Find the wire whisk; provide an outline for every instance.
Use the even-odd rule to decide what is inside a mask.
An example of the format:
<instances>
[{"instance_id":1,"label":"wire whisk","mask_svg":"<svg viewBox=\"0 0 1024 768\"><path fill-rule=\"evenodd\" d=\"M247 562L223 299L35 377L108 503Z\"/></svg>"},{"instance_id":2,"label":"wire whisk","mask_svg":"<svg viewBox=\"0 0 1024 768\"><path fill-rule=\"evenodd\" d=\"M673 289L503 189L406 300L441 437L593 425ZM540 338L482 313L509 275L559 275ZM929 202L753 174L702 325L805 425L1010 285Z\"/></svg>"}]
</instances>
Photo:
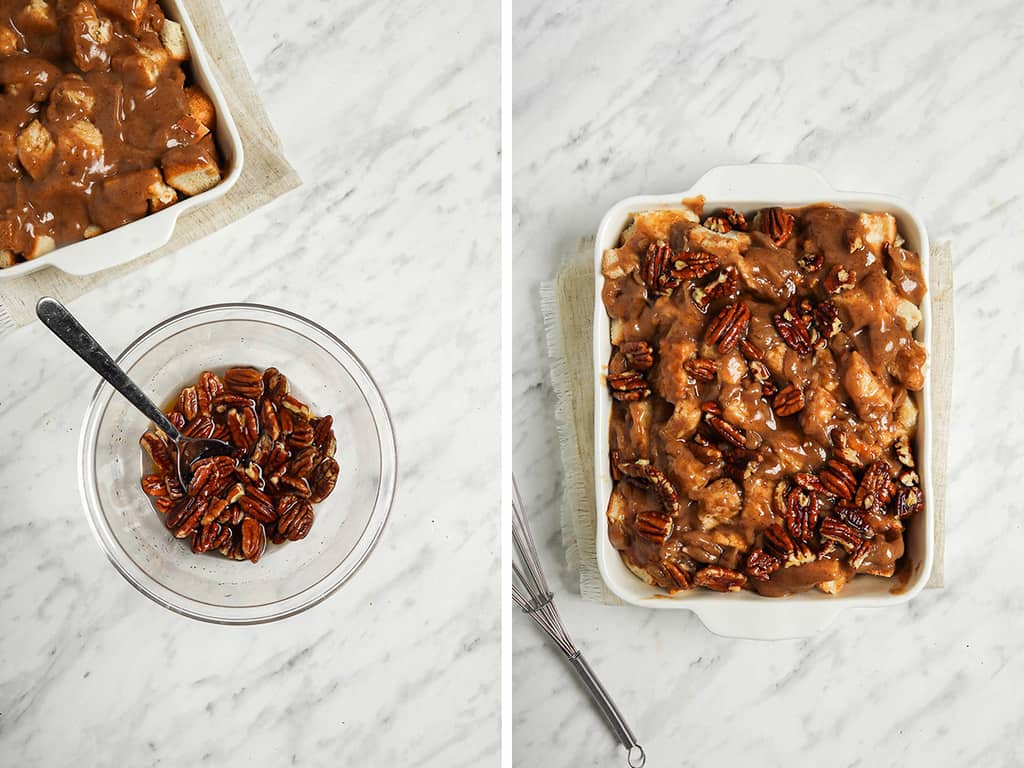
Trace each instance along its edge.
<instances>
[{"instance_id":1,"label":"wire whisk","mask_svg":"<svg viewBox=\"0 0 1024 768\"><path fill-rule=\"evenodd\" d=\"M645 753L617 707L566 630L554 602L554 597L543 572L537 548L530 530L514 475L512 479L512 528L515 557L513 561L513 599L517 606L535 622L562 652L576 672L604 715L619 741L627 750L627 763L632 768L643 768L646 761Z\"/></svg>"}]
</instances>

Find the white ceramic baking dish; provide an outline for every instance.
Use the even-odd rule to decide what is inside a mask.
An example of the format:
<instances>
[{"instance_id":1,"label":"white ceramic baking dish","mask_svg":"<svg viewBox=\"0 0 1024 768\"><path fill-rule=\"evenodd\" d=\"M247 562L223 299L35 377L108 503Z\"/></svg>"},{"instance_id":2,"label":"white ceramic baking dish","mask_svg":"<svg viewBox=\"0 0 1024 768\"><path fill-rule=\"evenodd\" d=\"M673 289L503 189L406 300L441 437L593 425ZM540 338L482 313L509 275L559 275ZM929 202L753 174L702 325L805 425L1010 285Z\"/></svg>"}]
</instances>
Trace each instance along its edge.
<instances>
[{"instance_id":1,"label":"white ceramic baking dish","mask_svg":"<svg viewBox=\"0 0 1024 768\"><path fill-rule=\"evenodd\" d=\"M924 511L912 520L906 535L907 551L913 565L908 579L901 589L895 579L859 575L836 597L816 590L783 598L767 598L748 591L725 594L696 590L671 596L642 582L627 569L608 538L606 510L612 487L608 461L609 421L612 402L605 381L611 351L608 316L603 309L601 263L603 251L619 245L620 236L633 214L644 210L681 208L681 200L703 194L707 211L726 206L746 211L772 205L796 207L819 202L832 202L857 211L891 211L909 248L919 251L926 282L929 270L929 244L923 221L904 202L885 195L836 191L816 172L802 166L774 164L717 167L707 173L688 190L677 194L630 197L612 206L599 225L595 245L594 380L595 414L595 464L598 567L610 590L627 603L655 609L687 609L695 612L708 629L719 635L757 639L776 639L808 636L823 628L844 608L886 606L906 602L919 593L928 580L932 568L934 512L931 506L931 370L926 369L925 387L918 397L919 417L916 450L925 503ZM923 318L915 336L931 352L931 301L929 292L921 307Z\"/></svg>"},{"instance_id":2,"label":"white ceramic baking dish","mask_svg":"<svg viewBox=\"0 0 1024 768\"><path fill-rule=\"evenodd\" d=\"M224 168L223 178L217 186L201 194L182 200L163 210L90 239L62 246L39 258L0 270L0 279L14 278L50 266L75 275L86 275L124 263L164 245L169 241L179 217L187 211L206 205L224 196L239 179L244 160L242 141L222 91L212 74L211 63L182 0L160 0L167 18L178 21L182 26L191 51L191 67L194 79L213 101L217 111L217 124L214 136L223 159Z\"/></svg>"}]
</instances>

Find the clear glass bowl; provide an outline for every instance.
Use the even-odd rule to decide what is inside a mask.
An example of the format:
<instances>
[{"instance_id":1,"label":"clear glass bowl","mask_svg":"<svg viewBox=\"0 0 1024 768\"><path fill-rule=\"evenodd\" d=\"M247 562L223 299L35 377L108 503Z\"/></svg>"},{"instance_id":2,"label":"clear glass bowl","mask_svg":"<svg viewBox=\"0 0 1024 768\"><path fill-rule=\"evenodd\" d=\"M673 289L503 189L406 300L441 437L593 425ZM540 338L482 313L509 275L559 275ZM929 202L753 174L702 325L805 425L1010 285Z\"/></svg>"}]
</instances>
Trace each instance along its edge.
<instances>
[{"instance_id":1,"label":"clear glass bowl","mask_svg":"<svg viewBox=\"0 0 1024 768\"><path fill-rule=\"evenodd\" d=\"M143 334L118 357L118 362L158 406L167 402L206 369L222 371L236 365L279 368L288 378L293 392L319 415L333 415L341 472L334 492L315 508L315 521L306 539L270 547L257 564L192 553L187 541L175 540L140 488L144 456L137 442L150 422L105 382L100 384L86 413L79 450L79 480L83 500L93 531L113 565L132 585L161 605L192 618L223 624L248 624L272 621L298 613L325 599L345 582L366 559L380 535L391 506L397 479L397 458L392 423L384 401L373 379L354 353L329 331L288 311L252 304L224 304L198 308L171 318Z\"/></svg>"}]
</instances>

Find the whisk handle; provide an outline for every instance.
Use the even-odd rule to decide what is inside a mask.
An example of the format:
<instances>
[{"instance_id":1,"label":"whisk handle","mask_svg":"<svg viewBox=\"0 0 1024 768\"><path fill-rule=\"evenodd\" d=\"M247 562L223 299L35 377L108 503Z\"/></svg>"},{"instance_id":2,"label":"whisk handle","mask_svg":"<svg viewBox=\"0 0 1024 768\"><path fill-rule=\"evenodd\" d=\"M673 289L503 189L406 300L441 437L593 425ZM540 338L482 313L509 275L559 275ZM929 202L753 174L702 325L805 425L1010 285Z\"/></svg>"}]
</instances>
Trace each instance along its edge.
<instances>
[{"instance_id":1,"label":"whisk handle","mask_svg":"<svg viewBox=\"0 0 1024 768\"><path fill-rule=\"evenodd\" d=\"M628 751L628 763L631 768L643 768L646 759L643 749L638 743L632 731L608 693L582 654L578 652L568 658L569 663L573 666L596 703L613 729L619 741Z\"/></svg>"}]
</instances>

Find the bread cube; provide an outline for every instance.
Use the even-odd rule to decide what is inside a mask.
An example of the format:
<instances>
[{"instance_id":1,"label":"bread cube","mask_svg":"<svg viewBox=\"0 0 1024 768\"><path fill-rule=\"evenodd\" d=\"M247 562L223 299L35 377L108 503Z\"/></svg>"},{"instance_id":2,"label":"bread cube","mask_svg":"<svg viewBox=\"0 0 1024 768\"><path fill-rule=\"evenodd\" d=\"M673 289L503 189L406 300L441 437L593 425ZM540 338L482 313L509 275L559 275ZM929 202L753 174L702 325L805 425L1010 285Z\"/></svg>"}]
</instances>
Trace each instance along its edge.
<instances>
[{"instance_id":1,"label":"bread cube","mask_svg":"<svg viewBox=\"0 0 1024 768\"><path fill-rule=\"evenodd\" d=\"M0 56L7 56L18 52L21 48L21 39L17 33L7 25L0 24Z\"/></svg>"},{"instance_id":2,"label":"bread cube","mask_svg":"<svg viewBox=\"0 0 1024 768\"><path fill-rule=\"evenodd\" d=\"M43 59L31 56L14 55L0 59L0 82L3 86L4 95L20 99L27 98L37 103L46 101L55 83L63 73L58 67Z\"/></svg>"},{"instance_id":3,"label":"bread cube","mask_svg":"<svg viewBox=\"0 0 1024 768\"><path fill-rule=\"evenodd\" d=\"M87 72L95 70L104 71L109 67L110 59L108 48L112 38L113 26L109 19L100 17L93 3L86 0L78 1L64 18L63 35L64 47L77 68Z\"/></svg>"},{"instance_id":4,"label":"bread cube","mask_svg":"<svg viewBox=\"0 0 1024 768\"><path fill-rule=\"evenodd\" d=\"M162 156L161 165L166 183L183 194L193 196L206 191L217 185L221 179L221 172L216 159L216 155L211 138L208 136L197 144L172 149Z\"/></svg>"},{"instance_id":5,"label":"bread cube","mask_svg":"<svg viewBox=\"0 0 1024 768\"><path fill-rule=\"evenodd\" d=\"M81 119L54 127L57 144L57 157L67 171L74 175L81 175L89 171L104 157L104 142L103 135L95 125L88 120Z\"/></svg>"},{"instance_id":6,"label":"bread cube","mask_svg":"<svg viewBox=\"0 0 1024 768\"><path fill-rule=\"evenodd\" d=\"M162 48L156 49L137 44L135 54L117 57L113 62L113 67L123 75L126 82L146 88L151 88L156 84L169 60L168 53Z\"/></svg>"},{"instance_id":7,"label":"bread cube","mask_svg":"<svg viewBox=\"0 0 1024 768\"><path fill-rule=\"evenodd\" d=\"M44 234L40 235L36 235L30 248L25 254L26 260L33 260L42 256L52 251L56 248L56 243L53 237L49 235Z\"/></svg>"},{"instance_id":8,"label":"bread cube","mask_svg":"<svg viewBox=\"0 0 1024 768\"><path fill-rule=\"evenodd\" d=\"M83 232L84 239L90 239L99 235L103 233L103 229L97 225L91 224L86 226Z\"/></svg>"},{"instance_id":9,"label":"bread cube","mask_svg":"<svg viewBox=\"0 0 1024 768\"><path fill-rule=\"evenodd\" d=\"M216 110L212 101L201 89L196 86L187 86L185 90L188 106L189 114L200 122L210 130L214 130L216 121Z\"/></svg>"},{"instance_id":10,"label":"bread cube","mask_svg":"<svg viewBox=\"0 0 1024 768\"><path fill-rule=\"evenodd\" d=\"M861 248L865 248L880 259L883 243L887 242L891 243L895 242L897 235L897 226L895 218L890 213L881 212L877 213L863 213L859 214L857 221L848 234L851 253Z\"/></svg>"},{"instance_id":11,"label":"bread cube","mask_svg":"<svg viewBox=\"0 0 1024 768\"><path fill-rule=\"evenodd\" d=\"M169 19L165 19L160 30L160 39L170 58L174 61L181 62L190 59L190 53L187 41L182 26L178 23Z\"/></svg>"},{"instance_id":12,"label":"bread cube","mask_svg":"<svg viewBox=\"0 0 1024 768\"><path fill-rule=\"evenodd\" d=\"M32 35L40 35L51 34L57 31L58 25L55 10L47 0L28 0L24 7L14 15L15 25L24 33Z\"/></svg>"},{"instance_id":13,"label":"bread cube","mask_svg":"<svg viewBox=\"0 0 1024 768\"><path fill-rule=\"evenodd\" d=\"M34 120L20 132L17 139L18 157L21 164L33 179L40 179L48 173L53 161L56 148L52 135L38 120Z\"/></svg>"},{"instance_id":14,"label":"bread cube","mask_svg":"<svg viewBox=\"0 0 1024 768\"><path fill-rule=\"evenodd\" d=\"M88 118L92 116L95 103L95 94L93 88L80 76L76 74L66 74L58 81L51 92L49 104L47 108L47 117L51 120L55 121L68 118Z\"/></svg>"},{"instance_id":15,"label":"bread cube","mask_svg":"<svg viewBox=\"0 0 1024 768\"><path fill-rule=\"evenodd\" d=\"M0 269L7 268L14 266L16 262L15 254L10 250L4 249L0 249Z\"/></svg>"},{"instance_id":16,"label":"bread cube","mask_svg":"<svg viewBox=\"0 0 1024 768\"><path fill-rule=\"evenodd\" d=\"M185 115L174 124L172 128L178 136L181 145L186 145L194 144L209 134L209 129L201 122L191 115Z\"/></svg>"},{"instance_id":17,"label":"bread cube","mask_svg":"<svg viewBox=\"0 0 1024 768\"><path fill-rule=\"evenodd\" d=\"M106 179L94 190L89 206L90 218L104 230L109 230L138 219L172 204L177 200L177 193L163 182L160 172L155 167L144 170L122 174L118 176Z\"/></svg>"},{"instance_id":18,"label":"bread cube","mask_svg":"<svg viewBox=\"0 0 1024 768\"><path fill-rule=\"evenodd\" d=\"M16 137L14 131L1 131L0 136L0 181L8 182L15 181L22 176L22 169L18 157L18 151ZM0 106L4 105L1 97L0 97Z\"/></svg>"},{"instance_id":19,"label":"bread cube","mask_svg":"<svg viewBox=\"0 0 1024 768\"><path fill-rule=\"evenodd\" d=\"M873 422L890 413L893 407L892 395L888 388L876 375L860 353L852 351L847 360L847 366L842 378L842 382L853 403L859 417L866 422Z\"/></svg>"},{"instance_id":20,"label":"bread cube","mask_svg":"<svg viewBox=\"0 0 1024 768\"><path fill-rule=\"evenodd\" d=\"M137 31L146 11L148 0L96 0L96 5L102 10L127 22L133 32Z\"/></svg>"}]
</instances>

